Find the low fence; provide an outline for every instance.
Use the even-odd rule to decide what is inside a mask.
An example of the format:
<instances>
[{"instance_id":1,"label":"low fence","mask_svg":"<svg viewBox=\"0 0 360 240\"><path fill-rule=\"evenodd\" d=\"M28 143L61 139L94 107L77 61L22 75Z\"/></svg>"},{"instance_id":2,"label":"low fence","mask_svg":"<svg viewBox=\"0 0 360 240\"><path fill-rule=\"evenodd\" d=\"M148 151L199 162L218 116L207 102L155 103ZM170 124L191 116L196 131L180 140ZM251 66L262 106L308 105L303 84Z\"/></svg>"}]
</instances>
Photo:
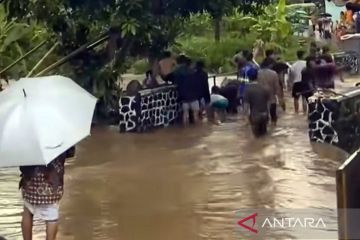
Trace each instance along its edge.
<instances>
[{"instance_id":1,"label":"low fence","mask_svg":"<svg viewBox=\"0 0 360 240\"><path fill-rule=\"evenodd\" d=\"M341 52L333 54L334 58L335 61L338 66L340 66L344 67L344 71L349 73L350 75L354 75L359 74L359 67L360 54L355 51L349 51L345 52Z\"/></svg>"},{"instance_id":2,"label":"low fence","mask_svg":"<svg viewBox=\"0 0 360 240\"><path fill-rule=\"evenodd\" d=\"M175 85L164 85L156 88L141 90L134 96L122 96L119 101L119 109L120 119L119 124L120 132L143 132L154 128L165 127L177 121L181 114L181 110L178 99L178 93ZM230 77L234 78L234 73L226 73L228 74L214 75L209 75L209 86L220 86L222 81L226 78Z\"/></svg>"},{"instance_id":3,"label":"low fence","mask_svg":"<svg viewBox=\"0 0 360 240\"><path fill-rule=\"evenodd\" d=\"M151 89L141 90L134 96L125 96L121 97L119 102L120 122L119 124L120 132L142 132L159 127L165 127L176 121L180 114L180 110L178 100L178 95L176 86L172 85L167 85Z\"/></svg>"},{"instance_id":4,"label":"low fence","mask_svg":"<svg viewBox=\"0 0 360 240\"><path fill-rule=\"evenodd\" d=\"M309 107L309 135L310 141L315 142L326 143L334 145L347 152L351 153L360 148L360 89L354 88L353 90L328 98L315 98L317 97L310 98Z\"/></svg>"}]
</instances>

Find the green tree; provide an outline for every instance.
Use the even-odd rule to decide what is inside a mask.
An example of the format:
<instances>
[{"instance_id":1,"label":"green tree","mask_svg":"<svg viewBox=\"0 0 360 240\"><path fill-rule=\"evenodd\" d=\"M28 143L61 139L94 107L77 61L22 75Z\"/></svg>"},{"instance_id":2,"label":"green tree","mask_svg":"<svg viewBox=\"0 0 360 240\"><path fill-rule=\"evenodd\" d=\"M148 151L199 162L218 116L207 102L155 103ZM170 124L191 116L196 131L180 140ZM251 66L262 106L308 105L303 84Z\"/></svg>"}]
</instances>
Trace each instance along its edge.
<instances>
[{"instance_id":1,"label":"green tree","mask_svg":"<svg viewBox=\"0 0 360 240\"><path fill-rule=\"evenodd\" d=\"M214 23L214 36L216 42L220 41L221 30L221 26L222 18L227 14L231 12L234 8L238 8L239 10L245 14L254 13L259 13L264 7L272 2L271 0L209 0L199 1L187 0L185 4L190 11L196 12L200 12L205 11L209 12L213 19Z\"/></svg>"},{"instance_id":2,"label":"green tree","mask_svg":"<svg viewBox=\"0 0 360 240\"><path fill-rule=\"evenodd\" d=\"M34 21L22 22L15 18L9 18L4 4L0 4L0 54L1 52L0 66L1 70L13 63L17 59L36 46L48 39L49 35L44 27L35 23ZM26 58L19 63L16 68L8 69L5 74L13 78L24 77L26 73L30 70L29 68L35 65L36 61L40 59L44 49L41 49L31 55L31 58ZM51 42L47 45L50 46Z\"/></svg>"},{"instance_id":3,"label":"green tree","mask_svg":"<svg viewBox=\"0 0 360 240\"><path fill-rule=\"evenodd\" d=\"M264 8L264 14L253 16L246 16L242 20L252 25L251 30L257 34L258 39L260 39L266 43L271 43L278 46L280 48L286 47L287 43L288 45L292 39L292 35L293 31L291 23L288 21L287 17L286 0L279 0L277 5L273 4L268 6ZM279 45L280 42L283 45Z\"/></svg>"}]
</instances>

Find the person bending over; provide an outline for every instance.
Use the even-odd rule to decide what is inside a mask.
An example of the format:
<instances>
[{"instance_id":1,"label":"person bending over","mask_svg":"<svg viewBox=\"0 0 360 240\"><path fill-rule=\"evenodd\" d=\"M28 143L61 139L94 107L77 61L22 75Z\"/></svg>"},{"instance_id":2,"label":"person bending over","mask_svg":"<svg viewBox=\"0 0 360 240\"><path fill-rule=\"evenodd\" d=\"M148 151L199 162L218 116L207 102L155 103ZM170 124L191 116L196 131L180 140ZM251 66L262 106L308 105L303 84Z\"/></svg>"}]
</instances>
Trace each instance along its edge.
<instances>
[{"instance_id":1,"label":"person bending over","mask_svg":"<svg viewBox=\"0 0 360 240\"><path fill-rule=\"evenodd\" d=\"M219 124L224 121L225 121L226 115L226 111L229 105L229 101L225 97L220 94L220 88L216 86L213 86L211 90L211 94L210 99L211 97L210 106L210 118L213 119L214 123Z\"/></svg>"}]
</instances>

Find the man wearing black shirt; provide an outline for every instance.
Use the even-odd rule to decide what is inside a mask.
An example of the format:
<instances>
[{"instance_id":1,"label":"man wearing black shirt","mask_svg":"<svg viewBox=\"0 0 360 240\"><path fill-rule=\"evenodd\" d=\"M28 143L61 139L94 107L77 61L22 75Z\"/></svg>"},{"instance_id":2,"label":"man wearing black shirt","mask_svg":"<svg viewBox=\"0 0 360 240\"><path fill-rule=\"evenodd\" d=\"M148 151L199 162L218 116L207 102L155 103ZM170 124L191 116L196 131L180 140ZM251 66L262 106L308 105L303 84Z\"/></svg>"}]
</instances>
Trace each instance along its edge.
<instances>
[{"instance_id":1,"label":"man wearing black shirt","mask_svg":"<svg viewBox=\"0 0 360 240\"><path fill-rule=\"evenodd\" d=\"M193 77L194 81L196 81L196 87L195 91L198 92L198 98L201 108L204 109L206 105L210 104L210 94L208 80L208 74L204 69L205 65L203 61L199 61L196 63L195 70Z\"/></svg>"}]
</instances>

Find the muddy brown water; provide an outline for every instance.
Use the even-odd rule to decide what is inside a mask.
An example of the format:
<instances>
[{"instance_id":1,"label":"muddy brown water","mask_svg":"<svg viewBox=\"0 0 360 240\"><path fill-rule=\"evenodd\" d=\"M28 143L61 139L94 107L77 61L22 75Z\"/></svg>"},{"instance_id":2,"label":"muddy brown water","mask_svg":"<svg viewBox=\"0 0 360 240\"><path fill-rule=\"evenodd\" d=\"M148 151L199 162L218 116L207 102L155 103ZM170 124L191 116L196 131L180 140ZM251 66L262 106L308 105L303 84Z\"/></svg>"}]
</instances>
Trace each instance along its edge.
<instances>
[{"instance_id":1,"label":"muddy brown water","mask_svg":"<svg viewBox=\"0 0 360 240\"><path fill-rule=\"evenodd\" d=\"M236 228L237 210L248 208L258 209L267 208L297 208L332 209L336 208L336 200L335 171L346 157L344 153L330 146L321 145L311 146L308 139L306 116L284 113L281 117L277 128L271 129L269 136L262 139L254 139L245 120L240 117L230 117L221 127L205 123L195 127L172 127L144 134L119 134L117 128L94 128L91 136L78 146L76 159L68 160L66 170L65 195L61 203L61 223L58 239L65 240L227 240L242 239ZM18 189L19 171L15 169L0 169L0 236L4 236L8 239L21 239L20 226L22 203ZM44 225L37 222L34 229L35 239L44 239ZM290 239L286 234L279 234L265 239Z\"/></svg>"},{"instance_id":2,"label":"muddy brown water","mask_svg":"<svg viewBox=\"0 0 360 240\"><path fill-rule=\"evenodd\" d=\"M92 136L79 145L76 159L71 160L67 163L66 182L66 193L61 204L61 226L58 239L99 240L154 240L241 239L236 231L236 213L238 209L251 208L320 208L331 209L336 208L335 181L335 170L343 160L342 153L330 147L321 147L320 152L327 152L329 156L321 157L315 153L308 140L306 117L290 114L283 114L277 128L272 129L270 135L260 140L254 139L244 119L231 117L227 122L220 126L205 124L189 128L173 127L144 134L118 134L117 129L105 128L94 128ZM20 239L20 216L22 204L18 189L18 169L2 169L0 173L0 234L10 239ZM43 239L43 226L40 222L34 229L36 239ZM282 239L281 235L273 239Z\"/></svg>"}]
</instances>

